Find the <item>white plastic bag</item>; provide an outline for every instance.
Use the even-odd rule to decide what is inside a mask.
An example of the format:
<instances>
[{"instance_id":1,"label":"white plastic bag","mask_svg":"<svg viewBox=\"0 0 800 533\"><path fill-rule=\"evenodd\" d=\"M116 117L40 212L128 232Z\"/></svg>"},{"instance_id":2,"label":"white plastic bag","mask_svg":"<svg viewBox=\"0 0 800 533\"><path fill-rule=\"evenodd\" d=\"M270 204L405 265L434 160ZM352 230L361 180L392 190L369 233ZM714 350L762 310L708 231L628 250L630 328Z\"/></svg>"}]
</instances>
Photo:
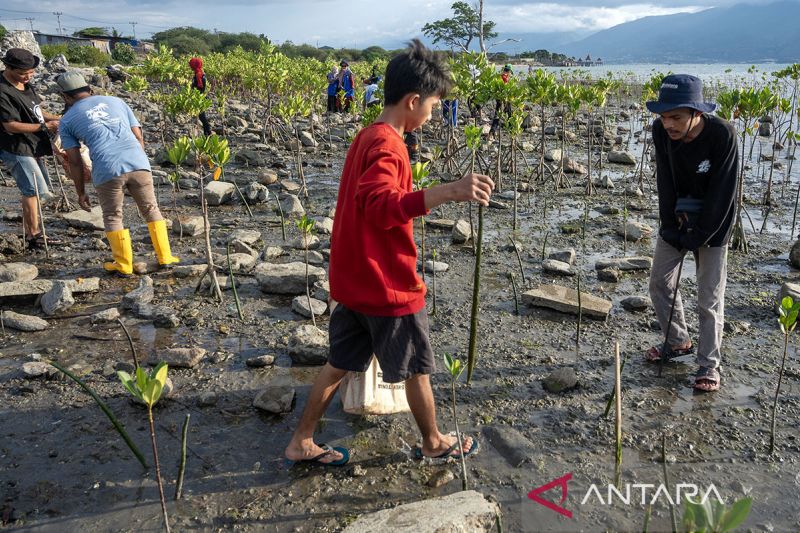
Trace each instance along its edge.
<instances>
[{"instance_id":1,"label":"white plastic bag","mask_svg":"<svg viewBox=\"0 0 800 533\"><path fill-rule=\"evenodd\" d=\"M344 412L355 414L383 415L410 411L406 396L405 383L385 383L382 379L382 373L377 359L374 355L366 372L348 372L343 379L340 389Z\"/></svg>"}]
</instances>

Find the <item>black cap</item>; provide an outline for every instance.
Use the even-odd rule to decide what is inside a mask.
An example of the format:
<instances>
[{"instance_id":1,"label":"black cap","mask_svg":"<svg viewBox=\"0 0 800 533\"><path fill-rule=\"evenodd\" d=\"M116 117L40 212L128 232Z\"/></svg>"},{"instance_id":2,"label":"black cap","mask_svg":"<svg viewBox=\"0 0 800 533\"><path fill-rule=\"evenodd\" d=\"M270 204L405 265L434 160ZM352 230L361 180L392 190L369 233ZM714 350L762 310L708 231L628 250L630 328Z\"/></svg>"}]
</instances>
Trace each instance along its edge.
<instances>
[{"instance_id":1,"label":"black cap","mask_svg":"<svg viewBox=\"0 0 800 533\"><path fill-rule=\"evenodd\" d=\"M704 102L702 82L698 77L686 74L675 74L664 77L659 92L658 101L646 101L646 106L649 111L659 114L679 108L689 108L706 113L714 111L716 104Z\"/></svg>"},{"instance_id":2,"label":"black cap","mask_svg":"<svg viewBox=\"0 0 800 533\"><path fill-rule=\"evenodd\" d=\"M7 50L5 56L0 59L7 67L23 70L32 69L36 68L40 62L40 58L27 50L20 48L12 48Z\"/></svg>"}]
</instances>

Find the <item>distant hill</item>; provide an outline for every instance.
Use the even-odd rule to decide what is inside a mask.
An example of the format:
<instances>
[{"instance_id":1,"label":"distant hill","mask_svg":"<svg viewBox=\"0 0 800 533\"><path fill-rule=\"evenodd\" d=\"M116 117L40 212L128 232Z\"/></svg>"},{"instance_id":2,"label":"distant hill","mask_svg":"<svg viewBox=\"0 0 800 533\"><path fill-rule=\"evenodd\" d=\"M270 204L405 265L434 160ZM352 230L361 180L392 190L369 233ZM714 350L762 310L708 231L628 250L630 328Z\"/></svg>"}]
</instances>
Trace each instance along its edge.
<instances>
[{"instance_id":1,"label":"distant hill","mask_svg":"<svg viewBox=\"0 0 800 533\"><path fill-rule=\"evenodd\" d=\"M758 5L742 4L705 10L697 13L685 13L644 18L612 27L570 44L553 47L557 51L576 57L585 57L588 53L594 58L600 57L606 62L620 63L631 62L698 63L715 62L800 62L800 1L783 1Z\"/></svg>"}]
</instances>

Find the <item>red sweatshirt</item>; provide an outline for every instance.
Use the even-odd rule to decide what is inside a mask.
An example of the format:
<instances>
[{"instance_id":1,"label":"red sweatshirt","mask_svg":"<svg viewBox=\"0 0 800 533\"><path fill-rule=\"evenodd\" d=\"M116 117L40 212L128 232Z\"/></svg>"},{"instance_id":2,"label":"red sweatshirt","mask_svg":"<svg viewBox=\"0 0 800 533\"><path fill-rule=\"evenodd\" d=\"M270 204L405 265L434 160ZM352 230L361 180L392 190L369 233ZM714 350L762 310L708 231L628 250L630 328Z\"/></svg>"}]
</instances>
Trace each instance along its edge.
<instances>
[{"instance_id":1,"label":"red sweatshirt","mask_svg":"<svg viewBox=\"0 0 800 533\"><path fill-rule=\"evenodd\" d=\"M364 129L357 135L348 152L341 179L331 243L330 268L330 287L331 297L352 310L372 316L399 316L416 313L424 307L426 288L417 274L417 250L413 234L413 218L427 214L423 191L412 192L412 174L407 149L401 136L390 126L384 123L376 123Z\"/></svg>"}]
</instances>

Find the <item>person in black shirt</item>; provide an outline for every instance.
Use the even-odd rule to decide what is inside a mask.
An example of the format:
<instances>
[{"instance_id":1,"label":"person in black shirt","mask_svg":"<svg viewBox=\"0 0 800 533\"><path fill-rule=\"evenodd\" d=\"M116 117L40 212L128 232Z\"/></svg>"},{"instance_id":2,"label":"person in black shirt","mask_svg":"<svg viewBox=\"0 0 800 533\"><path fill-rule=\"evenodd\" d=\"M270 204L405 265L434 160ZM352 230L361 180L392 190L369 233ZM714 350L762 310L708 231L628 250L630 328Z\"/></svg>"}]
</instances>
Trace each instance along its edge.
<instances>
[{"instance_id":1,"label":"person in black shirt","mask_svg":"<svg viewBox=\"0 0 800 533\"><path fill-rule=\"evenodd\" d=\"M203 63L202 58L196 57L190 58L189 65L194 72L194 76L192 78L191 87L205 94L207 83L207 79L203 70ZM213 133L205 112L201 112L198 116L203 128L204 135L209 136Z\"/></svg>"},{"instance_id":2,"label":"person in black shirt","mask_svg":"<svg viewBox=\"0 0 800 533\"><path fill-rule=\"evenodd\" d=\"M49 135L57 132L60 117L46 112L40 107L41 99L30 83L40 59L24 49L13 48L8 50L2 60L6 68L0 76L0 147L0 158L8 167L22 195L23 222L28 243L31 248L44 244L44 237L39 222L39 206L37 196L45 201L53 197L45 180L46 170L40 158L53 154Z\"/></svg>"},{"instance_id":3,"label":"person in black shirt","mask_svg":"<svg viewBox=\"0 0 800 533\"><path fill-rule=\"evenodd\" d=\"M666 360L693 353L694 348L686 327L680 293L675 291L680 266L687 251L693 252L696 258L699 326L697 360L700 367L695 376L694 389L706 392L718 390L720 386L721 345L724 322L724 298L727 270L727 247L733 228L737 182L738 153L735 128L725 120L708 114L715 109L715 105L703 101L702 82L696 77L684 74L667 76L663 79L658 100L647 102L647 108L660 116L653 123L652 134L655 151L660 223L659 237L656 244L649 289L655 312L668 341L663 348L653 347L647 352L647 361ZM674 304L674 314L670 323L670 314Z\"/></svg>"}]
</instances>

